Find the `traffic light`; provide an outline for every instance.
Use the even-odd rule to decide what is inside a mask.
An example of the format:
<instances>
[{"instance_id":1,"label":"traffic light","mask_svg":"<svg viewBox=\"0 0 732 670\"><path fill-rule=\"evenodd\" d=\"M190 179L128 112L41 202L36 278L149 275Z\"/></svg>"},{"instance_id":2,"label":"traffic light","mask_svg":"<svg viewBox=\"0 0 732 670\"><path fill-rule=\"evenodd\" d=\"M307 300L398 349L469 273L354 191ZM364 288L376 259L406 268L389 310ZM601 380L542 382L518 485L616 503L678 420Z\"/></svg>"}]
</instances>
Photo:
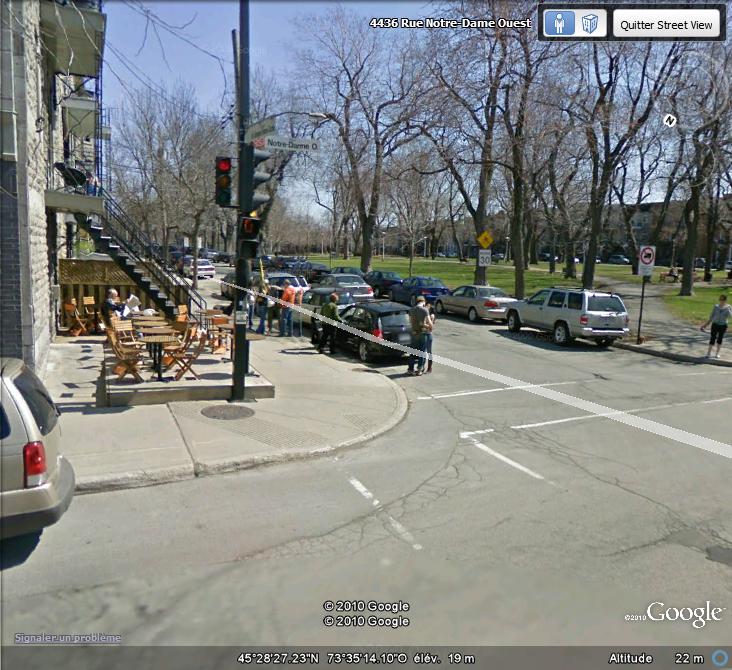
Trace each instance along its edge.
<instances>
[{"instance_id":1,"label":"traffic light","mask_svg":"<svg viewBox=\"0 0 732 670\"><path fill-rule=\"evenodd\" d=\"M239 228L239 256L245 258L255 258L259 242L262 221L255 215L256 211L248 215L242 215Z\"/></svg>"},{"instance_id":2,"label":"traffic light","mask_svg":"<svg viewBox=\"0 0 732 670\"><path fill-rule=\"evenodd\" d=\"M216 179L215 200L216 204L222 207L230 207L232 198L232 178L231 174L232 168L232 159L229 157L222 157L220 156L216 158Z\"/></svg>"},{"instance_id":3,"label":"traffic light","mask_svg":"<svg viewBox=\"0 0 732 670\"><path fill-rule=\"evenodd\" d=\"M258 186L270 180L272 176L271 174L257 171L257 166L271 158L271 154L269 152L257 149L250 145L246 149L251 152L252 160L252 184L251 188L252 196L251 209L255 210L265 204L270 200L269 196L265 194L255 192Z\"/></svg>"}]
</instances>

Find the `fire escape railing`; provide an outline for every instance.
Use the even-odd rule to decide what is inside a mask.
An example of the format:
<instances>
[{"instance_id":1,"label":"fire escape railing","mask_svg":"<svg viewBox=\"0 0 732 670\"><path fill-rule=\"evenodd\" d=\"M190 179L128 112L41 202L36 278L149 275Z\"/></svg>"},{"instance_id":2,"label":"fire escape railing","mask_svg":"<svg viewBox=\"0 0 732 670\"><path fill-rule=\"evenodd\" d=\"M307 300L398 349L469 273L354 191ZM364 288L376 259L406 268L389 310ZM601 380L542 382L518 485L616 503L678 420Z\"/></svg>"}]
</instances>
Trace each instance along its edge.
<instances>
[{"instance_id":1,"label":"fire escape railing","mask_svg":"<svg viewBox=\"0 0 732 670\"><path fill-rule=\"evenodd\" d=\"M157 245L143 232L104 188L100 188L99 194L104 200L105 215L104 220L104 230L110 234L114 243L120 246L122 252L141 265L153 282L161 288L176 305L185 303L194 319L197 311L206 309L206 300L190 285L171 268L167 264L164 258L159 253Z\"/></svg>"}]
</instances>

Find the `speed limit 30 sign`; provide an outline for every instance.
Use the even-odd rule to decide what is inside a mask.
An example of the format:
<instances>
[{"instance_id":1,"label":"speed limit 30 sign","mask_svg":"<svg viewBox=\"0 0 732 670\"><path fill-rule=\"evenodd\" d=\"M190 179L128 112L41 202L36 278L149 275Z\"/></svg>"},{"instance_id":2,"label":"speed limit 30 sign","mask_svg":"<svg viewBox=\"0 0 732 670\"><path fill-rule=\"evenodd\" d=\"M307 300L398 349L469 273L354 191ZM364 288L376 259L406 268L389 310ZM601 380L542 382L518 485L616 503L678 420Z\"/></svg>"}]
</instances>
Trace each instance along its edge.
<instances>
[{"instance_id":1,"label":"speed limit 30 sign","mask_svg":"<svg viewBox=\"0 0 732 670\"><path fill-rule=\"evenodd\" d=\"M639 252L639 263L638 265L639 275L651 277L655 266L656 252L656 246L641 246Z\"/></svg>"}]
</instances>

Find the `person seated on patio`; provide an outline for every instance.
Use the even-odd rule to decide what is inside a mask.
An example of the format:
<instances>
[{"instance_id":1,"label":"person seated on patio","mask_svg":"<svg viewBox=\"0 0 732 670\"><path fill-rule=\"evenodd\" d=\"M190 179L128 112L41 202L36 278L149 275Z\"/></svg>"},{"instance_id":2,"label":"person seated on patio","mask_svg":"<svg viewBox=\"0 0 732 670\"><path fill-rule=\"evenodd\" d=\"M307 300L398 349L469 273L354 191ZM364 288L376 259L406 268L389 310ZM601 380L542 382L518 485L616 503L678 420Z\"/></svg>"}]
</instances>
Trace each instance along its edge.
<instances>
[{"instance_id":1,"label":"person seated on patio","mask_svg":"<svg viewBox=\"0 0 732 670\"><path fill-rule=\"evenodd\" d=\"M126 305L127 304L118 302L118 292L114 289L109 289L107 296L107 298L101 306L101 310L104 321L108 324L110 317L113 313L121 314L125 309Z\"/></svg>"},{"instance_id":2,"label":"person seated on patio","mask_svg":"<svg viewBox=\"0 0 732 670\"><path fill-rule=\"evenodd\" d=\"M129 308L124 310L123 317L135 313L140 313L140 308L141 302L139 298L132 293L128 298L126 302L126 307Z\"/></svg>"}]
</instances>

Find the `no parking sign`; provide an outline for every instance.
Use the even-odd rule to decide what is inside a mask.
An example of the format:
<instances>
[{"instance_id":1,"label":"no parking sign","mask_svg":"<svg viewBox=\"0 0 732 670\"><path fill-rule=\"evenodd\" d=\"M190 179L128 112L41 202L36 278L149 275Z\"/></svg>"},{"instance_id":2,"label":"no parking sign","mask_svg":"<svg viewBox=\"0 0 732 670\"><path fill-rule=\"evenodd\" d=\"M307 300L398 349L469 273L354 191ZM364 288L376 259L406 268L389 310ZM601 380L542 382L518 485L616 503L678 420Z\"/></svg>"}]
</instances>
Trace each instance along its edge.
<instances>
[{"instance_id":1,"label":"no parking sign","mask_svg":"<svg viewBox=\"0 0 732 670\"><path fill-rule=\"evenodd\" d=\"M638 268L640 276L651 277L655 266L656 250L656 246L641 246L639 253L639 263Z\"/></svg>"}]
</instances>

